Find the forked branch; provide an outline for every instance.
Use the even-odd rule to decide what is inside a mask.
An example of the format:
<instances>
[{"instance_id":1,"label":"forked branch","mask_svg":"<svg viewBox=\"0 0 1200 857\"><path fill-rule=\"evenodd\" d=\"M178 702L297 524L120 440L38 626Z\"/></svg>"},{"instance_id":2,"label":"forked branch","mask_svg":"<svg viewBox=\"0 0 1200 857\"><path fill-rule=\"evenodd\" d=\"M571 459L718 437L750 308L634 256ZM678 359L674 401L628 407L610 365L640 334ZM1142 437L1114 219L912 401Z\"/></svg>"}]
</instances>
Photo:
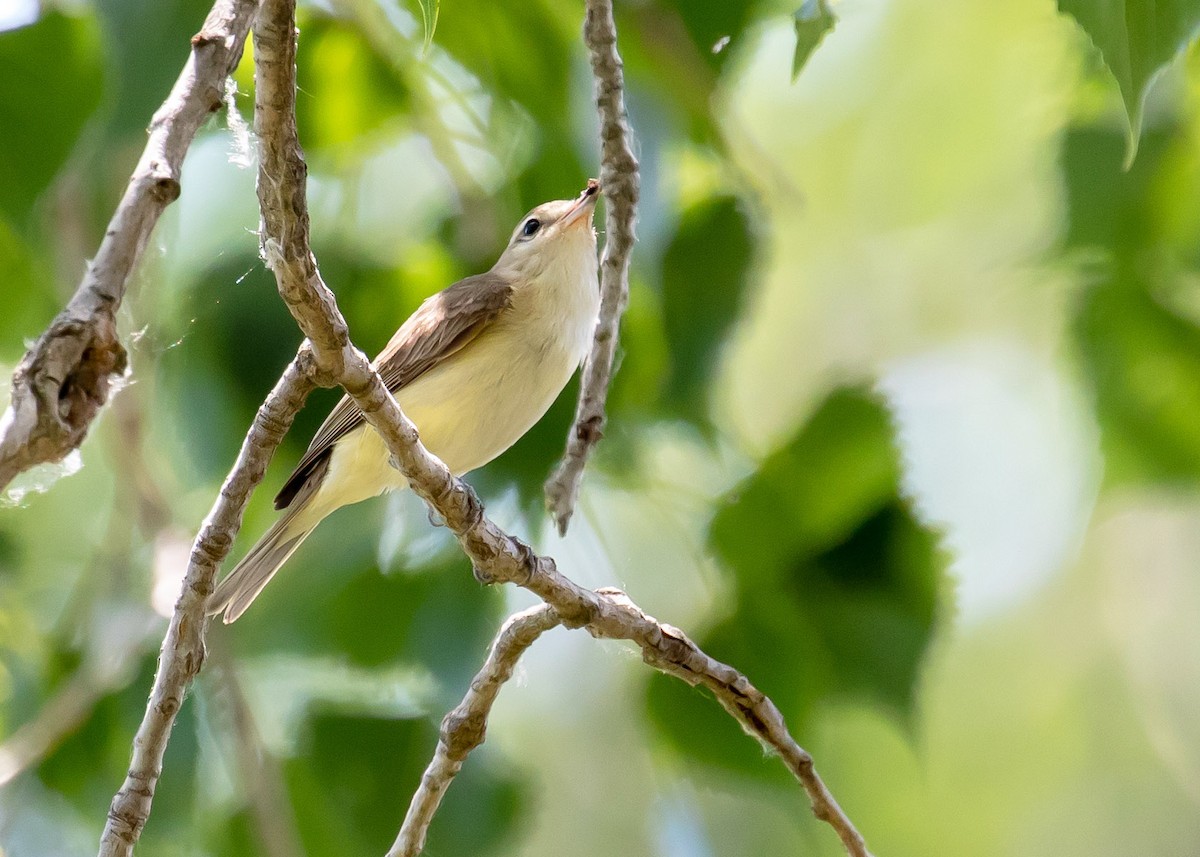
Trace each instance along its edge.
<instances>
[{"instance_id":1,"label":"forked branch","mask_svg":"<svg viewBox=\"0 0 1200 857\"><path fill-rule=\"evenodd\" d=\"M136 739L129 778L114 802L100 854L128 854L148 814L170 728L187 687L203 662L204 606L218 563L225 557L249 494L313 383L339 383L388 445L393 464L456 536L481 582L513 582L537 594L546 603L506 626L478 682L452 716L442 737L446 748L433 760L434 773L414 801L413 820L394 847L416 849L456 766L483 736L486 712L518 656L543 630L559 622L569 627L584 627L595 637L630 640L640 647L646 663L692 683L706 685L747 731L783 758L807 791L816 815L834 827L850 856L867 857L865 843L815 773L811 759L788 734L779 710L738 671L705 655L683 633L646 615L617 590L588 591L559 573L553 560L539 555L489 521L476 494L421 445L417 432L363 354L353 345L333 295L322 280L309 244L304 162L295 126L295 0L263 0L255 28L256 82L256 126L260 148L259 198L262 211L262 251L283 298L308 340L263 407L198 539L167 636L147 714ZM606 154L606 169L626 172L606 178L606 187L631 207L636 197L636 160L614 160ZM616 45L608 3L589 2L589 27L605 28ZM630 216L623 258L611 261L621 245L614 244L605 261L606 276L623 276L632 237ZM623 300L621 288L610 318L614 327ZM607 18L596 24L592 17L596 9L607 10ZM607 339L610 364L616 336Z\"/></svg>"}]
</instances>

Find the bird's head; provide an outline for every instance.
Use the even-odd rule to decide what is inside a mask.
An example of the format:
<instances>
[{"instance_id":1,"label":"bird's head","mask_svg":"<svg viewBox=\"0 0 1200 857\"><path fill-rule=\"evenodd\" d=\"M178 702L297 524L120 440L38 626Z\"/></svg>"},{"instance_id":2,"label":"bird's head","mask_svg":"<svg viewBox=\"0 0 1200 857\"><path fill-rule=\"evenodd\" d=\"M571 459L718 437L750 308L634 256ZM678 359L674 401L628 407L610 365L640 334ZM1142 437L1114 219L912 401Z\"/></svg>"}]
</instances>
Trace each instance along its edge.
<instances>
[{"instance_id":1,"label":"bird's head","mask_svg":"<svg viewBox=\"0 0 1200 857\"><path fill-rule=\"evenodd\" d=\"M595 205L601 191L600 182L591 178L577 199L550 201L537 206L523 217L514 230L507 246L492 270L513 274L519 278L535 278L544 270L566 265L574 267L584 261L594 262L596 251L595 231L592 224Z\"/></svg>"}]
</instances>

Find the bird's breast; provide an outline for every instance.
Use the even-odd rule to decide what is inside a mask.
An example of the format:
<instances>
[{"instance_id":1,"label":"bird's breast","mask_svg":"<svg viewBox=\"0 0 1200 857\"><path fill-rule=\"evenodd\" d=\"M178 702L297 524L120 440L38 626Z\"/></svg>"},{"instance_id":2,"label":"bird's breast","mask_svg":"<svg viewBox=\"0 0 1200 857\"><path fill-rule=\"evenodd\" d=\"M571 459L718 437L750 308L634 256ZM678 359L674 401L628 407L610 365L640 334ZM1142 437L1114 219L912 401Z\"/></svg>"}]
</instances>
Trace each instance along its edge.
<instances>
[{"instance_id":1,"label":"bird's breast","mask_svg":"<svg viewBox=\"0 0 1200 857\"><path fill-rule=\"evenodd\" d=\"M585 270L555 281L548 292L517 291L511 308L464 348L398 392L399 403L417 426L424 444L458 475L486 464L511 446L545 414L589 350L599 303L594 266L588 283Z\"/></svg>"}]
</instances>

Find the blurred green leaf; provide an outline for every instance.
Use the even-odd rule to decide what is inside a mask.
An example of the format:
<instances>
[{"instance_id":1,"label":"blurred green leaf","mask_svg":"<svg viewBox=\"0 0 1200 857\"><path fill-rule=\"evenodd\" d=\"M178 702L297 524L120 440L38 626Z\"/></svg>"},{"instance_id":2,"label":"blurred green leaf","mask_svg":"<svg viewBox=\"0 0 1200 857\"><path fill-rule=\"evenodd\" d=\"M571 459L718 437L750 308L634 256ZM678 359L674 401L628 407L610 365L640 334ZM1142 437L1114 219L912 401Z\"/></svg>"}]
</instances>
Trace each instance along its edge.
<instances>
[{"instance_id":1,"label":"blurred green leaf","mask_svg":"<svg viewBox=\"0 0 1200 857\"><path fill-rule=\"evenodd\" d=\"M146 655L128 684L120 690L100 697L77 729L69 733L38 767L38 776L49 787L70 799L83 813L93 813L96 807L106 807L111 800L114 789L123 779L129 767L130 739L144 715L147 691L153 681L156 657ZM180 709L163 764L162 788L155 797L155 823L146 832L150 840L189 826L195 793L195 780L198 752L195 705L185 705Z\"/></svg>"},{"instance_id":2,"label":"blurred green leaf","mask_svg":"<svg viewBox=\"0 0 1200 857\"><path fill-rule=\"evenodd\" d=\"M707 392L716 361L729 329L739 315L748 281L754 252L754 242L748 219L733 196L708 197L684 212L662 259L663 322L671 360L671 373L667 388L667 404L689 418L698 421L706 419Z\"/></svg>"},{"instance_id":3,"label":"blurred green leaf","mask_svg":"<svg viewBox=\"0 0 1200 857\"><path fill-rule=\"evenodd\" d=\"M0 289L0 359L8 359L15 363L23 353L25 340L34 338L59 309L52 290L47 287L50 278L42 267L41 260L21 235L0 216L0 282L10 284L10 288Z\"/></svg>"},{"instance_id":4,"label":"blurred green leaf","mask_svg":"<svg viewBox=\"0 0 1200 857\"><path fill-rule=\"evenodd\" d=\"M0 149L0 211L19 226L25 223L32 205L66 161L84 127L100 103L103 80L98 33L94 18L68 15L54 11L44 15L32 25L0 33L0 116L4 117L3 144ZM47 73L46 62L52 56L54 64L53 73Z\"/></svg>"},{"instance_id":5,"label":"blurred green leaf","mask_svg":"<svg viewBox=\"0 0 1200 857\"><path fill-rule=\"evenodd\" d=\"M108 128L115 137L141 138L154 112L165 99L188 59L191 50L190 37L199 31L212 4L209 0L96 0L95 5L103 29L108 73L110 82L106 96Z\"/></svg>"},{"instance_id":6,"label":"blurred green leaf","mask_svg":"<svg viewBox=\"0 0 1200 857\"><path fill-rule=\"evenodd\" d=\"M378 54L370 42L352 22L312 13L302 21L301 47L297 55L297 120L300 137L305 147L343 161L350 159L368 143L371 135L408 112L412 104L407 87L390 62Z\"/></svg>"},{"instance_id":7,"label":"blurred green leaf","mask_svg":"<svg viewBox=\"0 0 1200 857\"><path fill-rule=\"evenodd\" d=\"M1092 393L1106 462L1105 475L1110 482L1180 481L1200 479L1200 328L1169 303L1176 293L1185 291L1184 276L1164 210L1171 202L1173 152L1193 142L1182 129L1165 129L1146 135L1139 159L1127 173L1121 171L1121 137L1104 129L1084 128L1070 131L1064 150L1070 217L1068 244L1101 254L1085 273L1092 281L1077 304L1074 331Z\"/></svg>"},{"instance_id":8,"label":"blurred green leaf","mask_svg":"<svg viewBox=\"0 0 1200 857\"><path fill-rule=\"evenodd\" d=\"M1106 461L1106 478L1115 481L1171 481L1200 479L1200 328L1155 300L1146 289L1142 277L1152 282L1163 268L1150 257L1139 258L1140 270L1124 266L1112 270L1110 279L1090 289L1081 303L1075 327L1092 386Z\"/></svg>"},{"instance_id":9,"label":"blurred green leaf","mask_svg":"<svg viewBox=\"0 0 1200 857\"><path fill-rule=\"evenodd\" d=\"M1177 128L1148 131L1142 140L1140 156L1128 171L1122 168L1124 141L1122 135L1100 127L1070 128L1064 143L1062 159L1069 211L1067 244L1072 247L1100 248L1107 254L1119 255L1137 252L1158 242L1162 223L1156 207L1160 189L1159 175L1172 146L1179 144Z\"/></svg>"},{"instance_id":10,"label":"blurred green leaf","mask_svg":"<svg viewBox=\"0 0 1200 857\"><path fill-rule=\"evenodd\" d=\"M728 59L739 46L741 38L753 18L755 4L751 2L729 2L725 0L664 0L658 4L665 12L668 8L680 17L698 52L715 71L721 71Z\"/></svg>"},{"instance_id":11,"label":"blurred green leaf","mask_svg":"<svg viewBox=\"0 0 1200 857\"><path fill-rule=\"evenodd\" d=\"M735 488L720 501L709 533L716 555L744 581L754 578L778 581L793 560L810 558L844 541L860 524L897 494L899 469L887 412L876 399L857 390L840 390L831 395L791 442L767 458L752 478Z\"/></svg>"},{"instance_id":12,"label":"blurred green leaf","mask_svg":"<svg viewBox=\"0 0 1200 857\"><path fill-rule=\"evenodd\" d=\"M485 0L463 0L454 4L453 13L439 23L437 43L499 96L520 104L542 123L565 130L569 128L570 106L568 97L572 60L583 60L582 43L577 37L583 10L575 5L547 3L496 4Z\"/></svg>"},{"instance_id":13,"label":"blurred green leaf","mask_svg":"<svg viewBox=\"0 0 1200 857\"><path fill-rule=\"evenodd\" d=\"M1200 29L1200 0L1058 0L1059 9L1073 17L1084 30L1100 52L1105 64L1117 82L1127 114L1128 132L1125 159L1126 166L1132 163L1138 148L1146 96L1155 78L1192 40Z\"/></svg>"},{"instance_id":14,"label":"blurred green leaf","mask_svg":"<svg viewBox=\"0 0 1200 857\"><path fill-rule=\"evenodd\" d=\"M855 388L834 392L788 445L764 461L757 472L727 495L709 533L714 550L734 576L737 601L732 613L697 641L712 656L735 665L776 702L794 730L802 730L817 701L847 694L874 701L903 719L911 714L918 670L934 630L943 563L936 534L920 523L900 491L898 462L888 410L875 396ZM765 779L786 779L745 748L745 738L721 722L729 718L718 706L667 677L653 678L649 698L650 714L671 743L687 755L718 767Z\"/></svg>"},{"instance_id":15,"label":"blurred green leaf","mask_svg":"<svg viewBox=\"0 0 1200 857\"><path fill-rule=\"evenodd\" d=\"M794 14L794 25L796 40L796 45L793 58L792 73L793 81L797 78L810 57L828 33L832 31L836 23L836 18L828 7L827 0L806 0Z\"/></svg>"},{"instance_id":16,"label":"blurred green leaf","mask_svg":"<svg viewBox=\"0 0 1200 857\"><path fill-rule=\"evenodd\" d=\"M437 728L423 719L390 720L319 713L310 719L304 755L288 761L285 771L306 853L312 856L381 853L392 843L405 813L407 797L413 793L437 743ZM513 829L516 818L524 803L520 782L510 771L490 762L486 749L471 755L435 817L429 833L429 854L493 854Z\"/></svg>"}]
</instances>

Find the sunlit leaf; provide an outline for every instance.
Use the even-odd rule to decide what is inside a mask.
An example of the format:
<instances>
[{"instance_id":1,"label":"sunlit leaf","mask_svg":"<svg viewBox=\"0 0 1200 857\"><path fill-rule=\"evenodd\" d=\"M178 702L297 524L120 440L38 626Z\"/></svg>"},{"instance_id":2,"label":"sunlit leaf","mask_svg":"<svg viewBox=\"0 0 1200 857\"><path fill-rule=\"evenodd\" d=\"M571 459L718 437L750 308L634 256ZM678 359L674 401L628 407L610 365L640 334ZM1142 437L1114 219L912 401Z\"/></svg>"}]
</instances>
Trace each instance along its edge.
<instances>
[{"instance_id":1,"label":"sunlit leaf","mask_svg":"<svg viewBox=\"0 0 1200 857\"><path fill-rule=\"evenodd\" d=\"M1075 18L1096 46L1119 88L1128 119L1128 134L1125 162L1130 165L1137 151L1147 94L1157 75L1192 41L1200 27L1200 0L1059 0L1059 9Z\"/></svg>"},{"instance_id":2,"label":"sunlit leaf","mask_svg":"<svg viewBox=\"0 0 1200 857\"><path fill-rule=\"evenodd\" d=\"M793 80L797 78L812 54L836 24L836 18L832 13L828 5L828 0L806 0L794 15L794 25L796 40L792 69Z\"/></svg>"},{"instance_id":3,"label":"sunlit leaf","mask_svg":"<svg viewBox=\"0 0 1200 857\"><path fill-rule=\"evenodd\" d=\"M410 107L409 91L389 61L378 54L370 42L352 22L313 13L302 22L301 47L297 56L297 119L301 138L306 148L334 155L340 160L349 160L370 141L370 135L407 113Z\"/></svg>"}]
</instances>

